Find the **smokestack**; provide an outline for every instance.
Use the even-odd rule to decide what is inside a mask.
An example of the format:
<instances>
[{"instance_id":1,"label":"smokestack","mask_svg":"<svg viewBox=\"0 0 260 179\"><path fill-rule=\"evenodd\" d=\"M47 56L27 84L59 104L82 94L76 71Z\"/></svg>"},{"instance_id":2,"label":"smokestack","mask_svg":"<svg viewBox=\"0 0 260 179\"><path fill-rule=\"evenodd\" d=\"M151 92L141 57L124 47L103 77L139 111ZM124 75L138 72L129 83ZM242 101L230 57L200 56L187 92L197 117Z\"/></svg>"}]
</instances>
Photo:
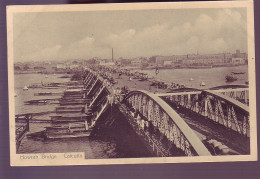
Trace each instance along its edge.
<instances>
[{"instance_id":1,"label":"smokestack","mask_svg":"<svg viewBox=\"0 0 260 179\"><path fill-rule=\"evenodd\" d=\"M114 62L113 53L113 47L112 50L112 62Z\"/></svg>"}]
</instances>

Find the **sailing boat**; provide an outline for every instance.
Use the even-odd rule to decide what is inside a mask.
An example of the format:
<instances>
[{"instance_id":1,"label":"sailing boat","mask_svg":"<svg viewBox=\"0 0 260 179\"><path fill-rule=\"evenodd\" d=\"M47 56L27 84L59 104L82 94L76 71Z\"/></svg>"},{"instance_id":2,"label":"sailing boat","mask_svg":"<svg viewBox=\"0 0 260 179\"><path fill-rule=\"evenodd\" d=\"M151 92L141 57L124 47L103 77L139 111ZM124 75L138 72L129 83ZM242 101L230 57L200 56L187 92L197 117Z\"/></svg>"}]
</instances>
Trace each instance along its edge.
<instances>
[{"instance_id":1,"label":"sailing boat","mask_svg":"<svg viewBox=\"0 0 260 179\"><path fill-rule=\"evenodd\" d=\"M224 78L226 78L226 82L232 82L237 80L238 78L233 75L228 75Z\"/></svg>"},{"instance_id":2,"label":"sailing boat","mask_svg":"<svg viewBox=\"0 0 260 179\"><path fill-rule=\"evenodd\" d=\"M23 90L28 90L28 87L26 86L24 86Z\"/></svg>"},{"instance_id":3,"label":"sailing boat","mask_svg":"<svg viewBox=\"0 0 260 179\"><path fill-rule=\"evenodd\" d=\"M202 81L200 85L201 86L206 86L205 82Z\"/></svg>"},{"instance_id":4,"label":"sailing boat","mask_svg":"<svg viewBox=\"0 0 260 179\"><path fill-rule=\"evenodd\" d=\"M157 76L159 72L159 68L157 67L156 66L155 72L156 76Z\"/></svg>"}]
</instances>

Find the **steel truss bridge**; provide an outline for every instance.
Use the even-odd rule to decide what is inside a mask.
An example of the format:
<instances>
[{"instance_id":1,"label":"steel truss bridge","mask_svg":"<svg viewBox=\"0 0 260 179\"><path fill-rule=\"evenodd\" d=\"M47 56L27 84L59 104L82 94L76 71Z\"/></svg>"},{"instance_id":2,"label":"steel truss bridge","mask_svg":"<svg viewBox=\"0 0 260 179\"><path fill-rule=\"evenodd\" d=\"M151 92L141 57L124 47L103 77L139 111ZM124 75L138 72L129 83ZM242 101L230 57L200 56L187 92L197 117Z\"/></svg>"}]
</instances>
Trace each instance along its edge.
<instances>
[{"instance_id":1,"label":"steel truss bridge","mask_svg":"<svg viewBox=\"0 0 260 179\"><path fill-rule=\"evenodd\" d=\"M151 146L155 150L157 155L162 156L187 155L187 156L216 155L224 155L249 154L250 127L249 126L248 88L244 87L234 88L228 88L226 86L219 89L202 90L194 89L185 89L177 90L171 93L157 94L150 93L146 91L131 91L126 97L124 103L130 111L130 116L137 115L131 120L137 123L139 133L143 136L152 136L156 133L157 137ZM149 130L149 125L152 125L153 130ZM153 146L157 143L156 147Z\"/></svg>"},{"instance_id":2,"label":"steel truss bridge","mask_svg":"<svg viewBox=\"0 0 260 179\"><path fill-rule=\"evenodd\" d=\"M118 106L120 110L124 115L134 130L142 139L156 156L198 156L250 154L249 97L249 93L248 86L240 85L226 85L204 90L189 88L175 90L170 93L160 93L156 94L142 90L132 91L128 93ZM103 97L111 94L104 79L95 72L88 71L84 81L84 85L87 91L86 95L91 98L89 106L92 107L98 106L98 101L103 101Z\"/></svg>"}]
</instances>

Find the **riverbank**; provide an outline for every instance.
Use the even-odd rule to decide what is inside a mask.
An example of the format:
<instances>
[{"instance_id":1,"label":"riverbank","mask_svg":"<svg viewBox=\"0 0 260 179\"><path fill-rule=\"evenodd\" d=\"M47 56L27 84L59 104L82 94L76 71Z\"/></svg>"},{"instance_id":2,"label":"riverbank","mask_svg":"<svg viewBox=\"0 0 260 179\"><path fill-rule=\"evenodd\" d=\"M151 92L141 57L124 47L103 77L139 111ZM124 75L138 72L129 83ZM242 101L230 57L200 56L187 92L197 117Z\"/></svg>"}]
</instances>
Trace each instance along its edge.
<instances>
[{"instance_id":1,"label":"riverbank","mask_svg":"<svg viewBox=\"0 0 260 179\"><path fill-rule=\"evenodd\" d=\"M160 67L156 66L150 67L139 67L129 66L125 66L121 67L121 69L138 70L153 70L157 69L161 70L176 69L209 69L213 68L230 67L234 67L247 66L247 64L214 64L210 65L186 65L170 66Z\"/></svg>"}]
</instances>

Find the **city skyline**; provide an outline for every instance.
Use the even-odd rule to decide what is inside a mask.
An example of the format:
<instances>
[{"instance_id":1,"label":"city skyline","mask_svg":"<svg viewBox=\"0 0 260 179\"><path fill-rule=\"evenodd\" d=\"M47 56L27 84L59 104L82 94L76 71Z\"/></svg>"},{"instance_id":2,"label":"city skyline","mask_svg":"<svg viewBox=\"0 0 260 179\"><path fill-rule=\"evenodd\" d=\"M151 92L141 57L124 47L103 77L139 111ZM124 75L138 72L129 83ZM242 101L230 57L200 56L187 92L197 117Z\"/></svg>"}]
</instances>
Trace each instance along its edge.
<instances>
[{"instance_id":1,"label":"city skyline","mask_svg":"<svg viewBox=\"0 0 260 179\"><path fill-rule=\"evenodd\" d=\"M14 16L14 61L19 62L43 60L89 59L95 57L111 59L111 49L114 48L114 58L118 59L119 57L130 58L141 56L149 57L157 55L169 56L173 55L196 54L210 54L228 52L233 52L238 49L247 53L247 43L246 10L242 8L222 9L217 9L151 10L119 11L67 12L16 13Z\"/></svg>"}]
</instances>

